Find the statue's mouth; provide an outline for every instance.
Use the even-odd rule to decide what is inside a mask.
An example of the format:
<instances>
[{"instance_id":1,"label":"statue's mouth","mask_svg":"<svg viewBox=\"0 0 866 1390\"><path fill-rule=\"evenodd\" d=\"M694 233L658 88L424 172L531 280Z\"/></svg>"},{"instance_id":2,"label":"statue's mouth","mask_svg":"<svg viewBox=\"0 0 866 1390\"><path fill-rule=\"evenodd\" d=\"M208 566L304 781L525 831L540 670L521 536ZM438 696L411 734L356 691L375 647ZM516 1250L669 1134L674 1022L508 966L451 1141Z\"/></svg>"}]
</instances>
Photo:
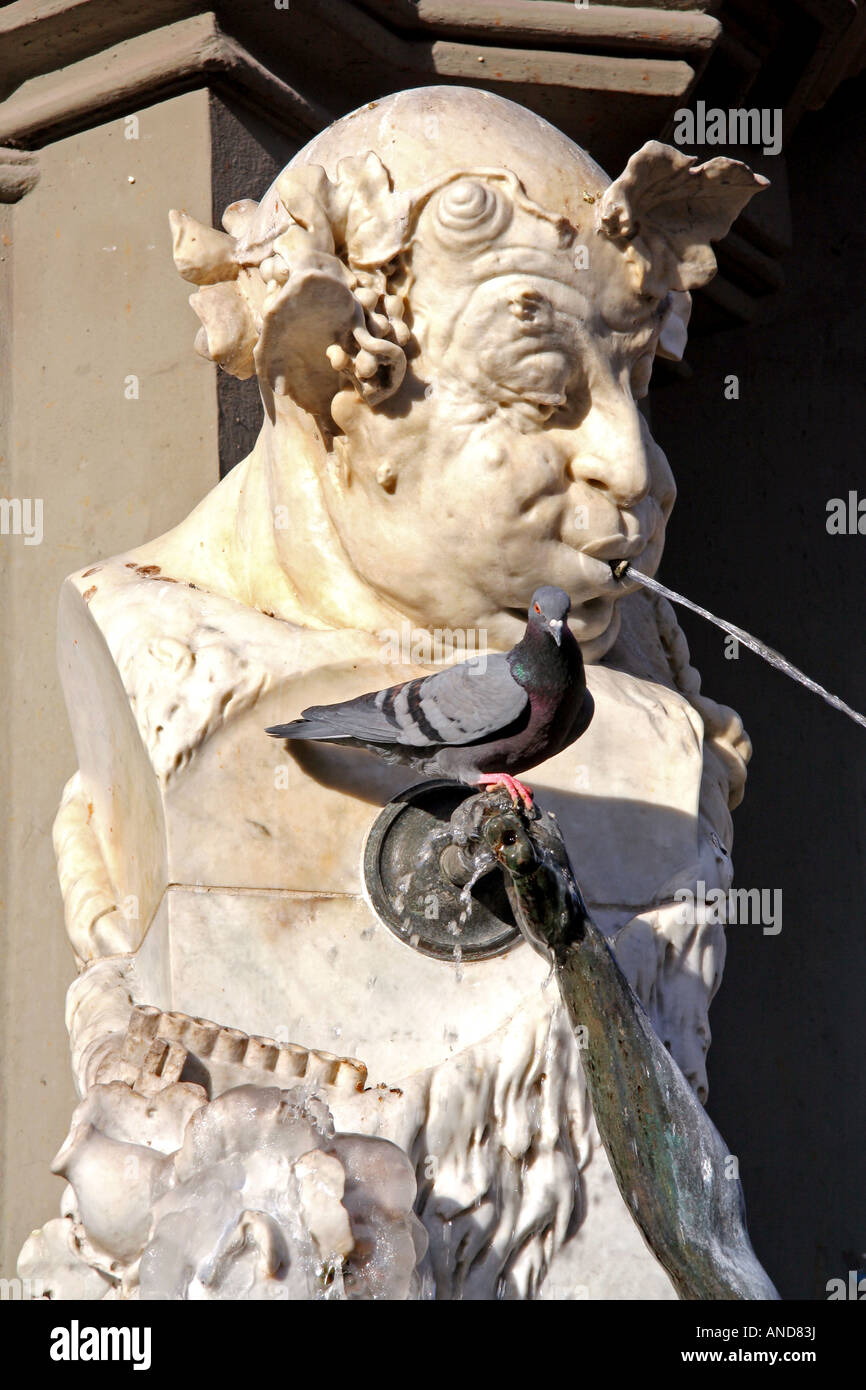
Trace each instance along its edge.
<instances>
[{"instance_id":1,"label":"statue's mouth","mask_svg":"<svg viewBox=\"0 0 866 1390\"><path fill-rule=\"evenodd\" d=\"M643 535L639 532L630 537L619 534L587 541L580 549L582 553L593 559L614 563L626 558L632 559L638 556L645 548L647 542Z\"/></svg>"},{"instance_id":2,"label":"statue's mouth","mask_svg":"<svg viewBox=\"0 0 866 1390\"><path fill-rule=\"evenodd\" d=\"M630 564L641 565L641 560L657 533L652 529L649 535L642 529L636 535L615 535L589 540L579 548L585 571L598 594L606 598L619 598L623 596L622 587Z\"/></svg>"},{"instance_id":3,"label":"statue's mouth","mask_svg":"<svg viewBox=\"0 0 866 1390\"><path fill-rule=\"evenodd\" d=\"M610 555L596 557L584 551L580 552L584 559L585 572L595 591L595 596L607 599L623 597L623 585L628 582L628 569L633 564L640 564L641 558L647 548L644 543L633 548L627 544L621 544L619 550Z\"/></svg>"}]
</instances>

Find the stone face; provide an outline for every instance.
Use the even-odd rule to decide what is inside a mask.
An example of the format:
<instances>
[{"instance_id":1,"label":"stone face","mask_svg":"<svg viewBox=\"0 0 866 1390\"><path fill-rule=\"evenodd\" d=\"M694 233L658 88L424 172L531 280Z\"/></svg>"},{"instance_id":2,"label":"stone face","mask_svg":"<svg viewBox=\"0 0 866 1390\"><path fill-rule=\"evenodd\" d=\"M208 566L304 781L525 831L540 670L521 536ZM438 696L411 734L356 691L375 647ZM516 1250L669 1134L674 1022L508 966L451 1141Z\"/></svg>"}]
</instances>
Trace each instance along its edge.
<instances>
[{"instance_id":1,"label":"stone face","mask_svg":"<svg viewBox=\"0 0 866 1390\"><path fill-rule=\"evenodd\" d=\"M652 142L613 184L584 153L537 117L487 93L436 87L388 98L338 122L293 159L261 202L232 205L220 234L175 217L175 256L202 324L196 346L239 377L257 372L266 414L257 448L178 528L148 545L70 576L61 598L60 663L81 771L67 788L56 831L68 931L85 973L71 990L68 1017L82 1102L97 1091L109 1120L104 1149L137 1097L192 1087L211 1108L247 1075L258 1088L302 1056L307 1088L327 1096L340 1130L396 1142L425 1186L429 1250L420 1272L445 1297L537 1297L544 1287L615 1286L605 1232L630 1265L629 1284L667 1297L670 1287L640 1243L630 1245L588 1112L577 1048L540 958L522 941L498 958L465 964L427 959L380 923L366 897L361 868L365 840L383 805L414 778L361 752L321 745L290 754L263 733L314 703L330 703L434 669L436 631L479 652L511 646L534 587L557 582L569 591L597 713L585 738L532 773L534 791L556 814L590 907L673 1055L704 1097L708 1004L720 980L725 940L717 922L680 923L677 889L730 884L730 808L740 797L749 747L736 716L703 697L670 608L613 580L608 562L626 556L654 572L675 492L669 468L638 410L656 351L682 353L689 291L714 273L711 245L762 182L733 160L695 162ZM238 1253L249 1237L268 1269L289 1216L269 1210L218 1257L224 1297L259 1287ZM316 1158L298 1179L303 1202L325 1193L308 1226L316 1243L345 1244L338 1171ZM167 1201L152 1184L113 1231L122 1294ZM80 1242L109 1247L83 1178L69 1218ZM460 1237L455 1211L485 1210L486 1256ZM599 1211L579 1208L579 1176L592 1166ZM563 1244L583 1218L579 1245Z\"/></svg>"}]
</instances>

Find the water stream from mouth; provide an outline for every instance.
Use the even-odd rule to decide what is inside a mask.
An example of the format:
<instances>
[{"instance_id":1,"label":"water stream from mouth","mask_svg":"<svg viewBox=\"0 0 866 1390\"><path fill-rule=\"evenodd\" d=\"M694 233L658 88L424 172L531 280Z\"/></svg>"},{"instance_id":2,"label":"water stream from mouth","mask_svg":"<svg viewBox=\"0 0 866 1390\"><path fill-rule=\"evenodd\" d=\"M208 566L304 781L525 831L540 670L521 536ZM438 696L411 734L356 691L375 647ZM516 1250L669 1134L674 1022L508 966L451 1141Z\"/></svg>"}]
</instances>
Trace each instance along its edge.
<instances>
[{"instance_id":1,"label":"water stream from mouth","mask_svg":"<svg viewBox=\"0 0 866 1390\"><path fill-rule=\"evenodd\" d=\"M620 580L627 576L633 578L649 589L675 603L685 607L706 619L732 636L760 656L767 662L822 698L830 705L845 714L855 722L866 728L866 717L853 709L840 699L812 680L777 651L742 629L716 616L704 608L652 578L631 567L626 561L613 567L614 576Z\"/></svg>"}]
</instances>

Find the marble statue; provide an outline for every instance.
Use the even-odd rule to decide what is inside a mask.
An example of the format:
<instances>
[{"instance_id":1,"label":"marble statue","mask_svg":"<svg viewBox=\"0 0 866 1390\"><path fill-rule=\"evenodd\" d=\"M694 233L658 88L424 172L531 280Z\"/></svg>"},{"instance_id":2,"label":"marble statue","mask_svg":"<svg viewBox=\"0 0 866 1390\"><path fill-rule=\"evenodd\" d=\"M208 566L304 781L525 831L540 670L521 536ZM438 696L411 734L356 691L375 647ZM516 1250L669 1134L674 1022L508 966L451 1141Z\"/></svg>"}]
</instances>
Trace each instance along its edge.
<instances>
[{"instance_id":1,"label":"marble statue","mask_svg":"<svg viewBox=\"0 0 866 1390\"><path fill-rule=\"evenodd\" d=\"M241 379L257 375L265 414L255 449L168 535L69 577L61 594L59 658L80 767L65 790L54 831L68 932L81 972L69 992L67 1018L80 1105L54 1169L68 1180L61 1215L27 1241L20 1268L62 1297L205 1297L674 1298L672 1285L635 1230L597 1139L573 1032L542 960L524 941L490 960L456 963L428 958L381 925L366 895L361 868L365 840L383 805L416 779L363 753L312 746L291 754L263 733L311 704L341 700L434 669L433 635L474 650L506 650L521 631L532 589L550 583L567 589L596 713L583 739L532 773L535 796L556 815L593 916L682 1071L704 1101L709 1005L722 977L725 931L710 913L685 921L677 889L731 885L731 810L741 798L750 748L737 714L704 696L671 607L611 575L610 562L625 558L654 574L675 496L674 477L641 412L655 355L682 356L692 291L714 275L712 246L765 181L732 159L695 160L650 141L613 183L584 151L536 115L485 91L434 86L395 94L337 121L297 154L261 200L233 203L216 231L180 211L171 215L175 265L194 287L198 351Z\"/></svg>"}]
</instances>

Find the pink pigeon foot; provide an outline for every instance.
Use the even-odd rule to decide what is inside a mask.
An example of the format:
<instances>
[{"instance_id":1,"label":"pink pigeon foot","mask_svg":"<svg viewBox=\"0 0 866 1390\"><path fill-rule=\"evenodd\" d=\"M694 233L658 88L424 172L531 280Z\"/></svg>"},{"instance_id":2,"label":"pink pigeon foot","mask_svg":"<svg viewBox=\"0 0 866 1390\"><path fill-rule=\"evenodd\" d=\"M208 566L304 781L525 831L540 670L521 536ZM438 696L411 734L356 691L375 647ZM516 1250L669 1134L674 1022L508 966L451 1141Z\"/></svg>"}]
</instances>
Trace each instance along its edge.
<instances>
[{"instance_id":1,"label":"pink pigeon foot","mask_svg":"<svg viewBox=\"0 0 866 1390\"><path fill-rule=\"evenodd\" d=\"M522 800L527 810L533 810L533 798L531 790L518 780L505 773L478 776L477 784L482 787L505 786L508 790L514 804L518 805L518 800Z\"/></svg>"}]
</instances>

